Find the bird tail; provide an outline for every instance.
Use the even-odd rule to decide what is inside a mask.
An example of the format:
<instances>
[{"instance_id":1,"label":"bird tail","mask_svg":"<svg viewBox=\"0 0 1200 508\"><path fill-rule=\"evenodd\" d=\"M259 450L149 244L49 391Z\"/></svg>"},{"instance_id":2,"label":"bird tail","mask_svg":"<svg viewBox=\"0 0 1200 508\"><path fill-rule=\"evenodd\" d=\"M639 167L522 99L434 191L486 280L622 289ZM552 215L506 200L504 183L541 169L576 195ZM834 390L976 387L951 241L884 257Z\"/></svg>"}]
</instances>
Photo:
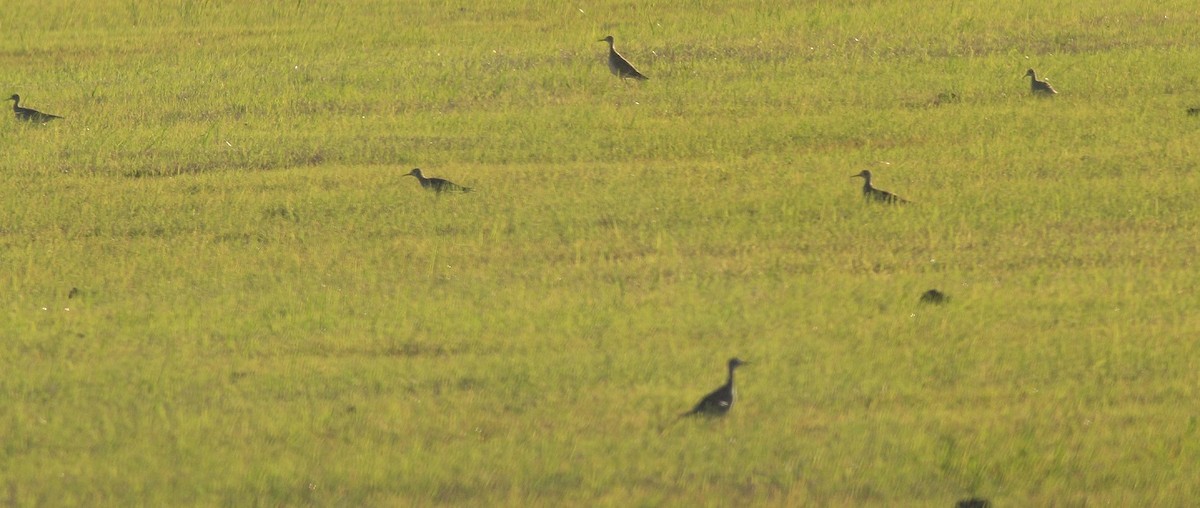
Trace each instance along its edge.
<instances>
[{"instance_id":1,"label":"bird tail","mask_svg":"<svg viewBox=\"0 0 1200 508\"><path fill-rule=\"evenodd\" d=\"M694 415L696 412L694 410L679 414L673 419L665 423L660 429L659 435L665 434L666 431L685 418Z\"/></svg>"}]
</instances>

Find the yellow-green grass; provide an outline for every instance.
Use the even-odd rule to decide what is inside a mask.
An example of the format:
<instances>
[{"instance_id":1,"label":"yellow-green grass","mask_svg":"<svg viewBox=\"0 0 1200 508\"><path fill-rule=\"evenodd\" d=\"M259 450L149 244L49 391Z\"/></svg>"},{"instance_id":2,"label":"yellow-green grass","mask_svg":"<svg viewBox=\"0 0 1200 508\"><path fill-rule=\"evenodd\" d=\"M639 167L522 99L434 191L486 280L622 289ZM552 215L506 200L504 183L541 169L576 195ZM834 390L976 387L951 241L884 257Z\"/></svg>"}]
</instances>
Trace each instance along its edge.
<instances>
[{"instance_id":1,"label":"yellow-green grass","mask_svg":"<svg viewBox=\"0 0 1200 508\"><path fill-rule=\"evenodd\" d=\"M898 1L786 6L774 2L626 3L493 2L485 6L436 2L98 2L16 2L0 22L0 96L20 92L26 105L67 119L34 127L0 116L0 280L7 290L0 306L0 505L72 505L833 505L946 506L976 495L1002 506L1189 506L1200 493L1200 324L1195 265L1200 227L1200 121L1184 112L1200 103L1198 13L1190 3L975 2L950 6ZM724 361L734 355L753 362L739 371L740 401L725 419L675 419L723 379ZM651 81L622 84L604 66L606 34ZM416 166L477 190L438 198L401 175ZM861 168L914 205L881 207L860 200ZM1061 92L1049 100L1029 96L1028 66ZM950 294L947 306L921 305L917 298L930 287Z\"/></svg>"}]
</instances>

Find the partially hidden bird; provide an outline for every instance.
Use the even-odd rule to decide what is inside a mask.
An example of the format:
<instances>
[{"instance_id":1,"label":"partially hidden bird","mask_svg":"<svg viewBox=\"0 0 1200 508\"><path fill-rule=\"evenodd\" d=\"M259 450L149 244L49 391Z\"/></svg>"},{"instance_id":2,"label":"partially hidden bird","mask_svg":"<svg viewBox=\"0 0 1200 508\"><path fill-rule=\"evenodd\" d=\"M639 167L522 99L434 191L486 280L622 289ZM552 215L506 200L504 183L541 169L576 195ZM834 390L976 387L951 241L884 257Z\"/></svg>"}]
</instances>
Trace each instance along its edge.
<instances>
[{"instance_id":1,"label":"partially hidden bird","mask_svg":"<svg viewBox=\"0 0 1200 508\"><path fill-rule=\"evenodd\" d=\"M864 179L863 192L864 198L880 202L896 204L902 204L909 203L909 201L890 192L876 188L872 184L872 173L868 170L863 170L859 173L851 176L851 178L860 177Z\"/></svg>"},{"instance_id":2,"label":"partially hidden bird","mask_svg":"<svg viewBox=\"0 0 1200 508\"><path fill-rule=\"evenodd\" d=\"M949 296L937 289L929 289L921 295L919 302L931 304L941 304L949 302Z\"/></svg>"},{"instance_id":3,"label":"partially hidden bird","mask_svg":"<svg viewBox=\"0 0 1200 508\"><path fill-rule=\"evenodd\" d=\"M644 75L639 71L625 58L615 50L614 43L614 37L609 35L598 41L603 42L607 42L609 46L609 51L607 60L608 66L612 74L622 79L630 78L638 80L648 80L649 78Z\"/></svg>"},{"instance_id":4,"label":"partially hidden bird","mask_svg":"<svg viewBox=\"0 0 1200 508\"><path fill-rule=\"evenodd\" d=\"M1031 68L1027 70L1025 75L1031 79L1031 92L1036 95L1042 95L1047 96L1057 94L1057 91L1046 81L1037 79L1034 69Z\"/></svg>"},{"instance_id":5,"label":"partially hidden bird","mask_svg":"<svg viewBox=\"0 0 1200 508\"><path fill-rule=\"evenodd\" d=\"M403 176L411 176L417 178L422 188L433 191L439 194L446 192L472 192L471 188L462 186L441 178L428 178L423 175L420 168L415 168Z\"/></svg>"},{"instance_id":6,"label":"partially hidden bird","mask_svg":"<svg viewBox=\"0 0 1200 508\"><path fill-rule=\"evenodd\" d=\"M959 500L955 505L956 508L991 508L992 505L990 501L985 498L980 498L976 497L972 498Z\"/></svg>"},{"instance_id":7,"label":"partially hidden bird","mask_svg":"<svg viewBox=\"0 0 1200 508\"><path fill-rule=\"evenodd\" d=\"M21 107L20 102L21 98L18 94L14 94L6 100L13 100L13 111L16 118L25 121L39 123L44 123L56 119L60 119L64 117L45 113L29 108Z\"/></svg>"}]
</instances>

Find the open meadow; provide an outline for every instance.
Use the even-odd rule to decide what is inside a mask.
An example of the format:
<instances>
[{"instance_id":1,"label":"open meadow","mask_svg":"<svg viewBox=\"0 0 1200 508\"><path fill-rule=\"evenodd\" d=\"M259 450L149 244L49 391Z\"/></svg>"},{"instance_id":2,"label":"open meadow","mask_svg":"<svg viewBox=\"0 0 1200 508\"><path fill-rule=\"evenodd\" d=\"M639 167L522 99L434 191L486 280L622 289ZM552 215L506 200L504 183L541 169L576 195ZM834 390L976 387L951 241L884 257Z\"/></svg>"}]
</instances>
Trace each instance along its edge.
<instances>
[{"instance_id":1,"label":"open meadow","mask_svg":"<svg viewBox=\"0 0 1200 508\"><path fill-rule=\"evenodd\" d=\"M529 2L133 0L10 0L0 21L0 95L21 94L21 106L65 117L39 126L0 112L0 506L945 506L975 496L999 506L1194 506L1200 491L1200 114L1200 22L1195 0L773 2L760 0ZM724 418L677 418L725 380L725 362L736 356L751 363L738 370L738 402ZM649 81L618 80L606 67L608 34ZM437 197L406 175L414 166L475 190ZM864 169L912 205L864 202L858 172ZM1027 68L1050 80L1059 95L1032 97ZM931 287L951 296L944 306L918 302Z\"/></svg>"}]
</instances>

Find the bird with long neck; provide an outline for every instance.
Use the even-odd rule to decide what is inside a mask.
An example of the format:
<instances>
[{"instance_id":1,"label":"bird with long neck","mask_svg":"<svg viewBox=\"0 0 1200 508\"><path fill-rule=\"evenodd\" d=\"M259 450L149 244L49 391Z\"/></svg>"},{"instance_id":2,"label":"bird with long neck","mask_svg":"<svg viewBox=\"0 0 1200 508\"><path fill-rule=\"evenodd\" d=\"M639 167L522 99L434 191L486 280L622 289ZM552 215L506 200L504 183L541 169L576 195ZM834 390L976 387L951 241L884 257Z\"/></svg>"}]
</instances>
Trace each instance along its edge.
<instances>
[{"instance_id":1,"label":"bird with long neck","mask_svg":"<svg viewBox=\"0 0 1200 508\"><path fill-rule=\"evenodd\" d=\"M603 42L607 42L609 46L609 52L607 62L611 73L622 79L630 78L638 80L648 80L649 78L644 75L635 68L631 63L615 50L614 43L614 37L609 35L598 41Z\"/></svg>"},{"instance_id":2,"label":"bird with long neck","mask_svg":"<svg viewBox=\"0 0 1200 508\"><path fill-rule=\"evenodd\" d=\"M695 415L714 416L723 416L731 409L736 400L736 392L734 384L734 372L737 367L747 363L737 358L733 358L728 361L728 375L726 383L704 397L697 403L693 409L681 415L683 417Z\"/></svg>"},{"instance_id":3,"label":"bird with long neck","mask_svg":"<svg viewBox=\"0 0 1200 508\"><path fill-rule=\"evenodd\" d=\"M441 178L428 178L423 175L420 168L415 168L403 176L411 176L417 178L422 188L433 191L439 194L446 192L471 192L471 188L462 186Z\"/></svg>"},{"instance_id":4,"label":"bird with long neck","mask_svg":"<svg viewBox=\"0 0 1200 508\"><path fill-rule=\"evenodd\" d=\"M864 179L863 192L864 198L880 202L896 204L903 204L910 202L890 192L880 189L875 188L872 184L872 173L868 170L864 170L859 173L851 176L851 178L860 177Z\"/></svg>"},{"instance_id":5,"label":"bird with long neck","mask_svg":"<svg viewBox=\"0 0 1200 508\"><path fill-rule=\"evenodd\" d=\"M1046 81L1037 79L1034 69L1031 68L1027 70L1025 75L1031 79L1031 91L1035 94L1045 95L1047 96L1057 94L1057 91Z\"/></svg>"},{"instance_id":6,"label":"bird with long neck","mask_svg":"<svg viewBox=\"0 0 1200 508\"><path fill-rule=\"evenodd\" d=\"M13 111L15 116L20 120L39 123L44 123L56 119L60 119L64 117L45 113L30 108L20 107L20 95L14 94L6 100L13 100Z\"/></svg>"},{"instance_id":7,"label":"bird with long neck","mask_svg":"<svg viewBox=\"0 0 1200 508\"><path fill-rule=\"evenodd\" d=\"M734 384L734 372L737 367L747 363L737 358L732 358L727 363L728 375L725 384L706 395L690 410L682 414L663 425L659 434L665 433L667 429L674 424L688 417L697 416L718 417L723 416L729 412L736 400L736 392Z\"/></svg>"}]
</instances>

